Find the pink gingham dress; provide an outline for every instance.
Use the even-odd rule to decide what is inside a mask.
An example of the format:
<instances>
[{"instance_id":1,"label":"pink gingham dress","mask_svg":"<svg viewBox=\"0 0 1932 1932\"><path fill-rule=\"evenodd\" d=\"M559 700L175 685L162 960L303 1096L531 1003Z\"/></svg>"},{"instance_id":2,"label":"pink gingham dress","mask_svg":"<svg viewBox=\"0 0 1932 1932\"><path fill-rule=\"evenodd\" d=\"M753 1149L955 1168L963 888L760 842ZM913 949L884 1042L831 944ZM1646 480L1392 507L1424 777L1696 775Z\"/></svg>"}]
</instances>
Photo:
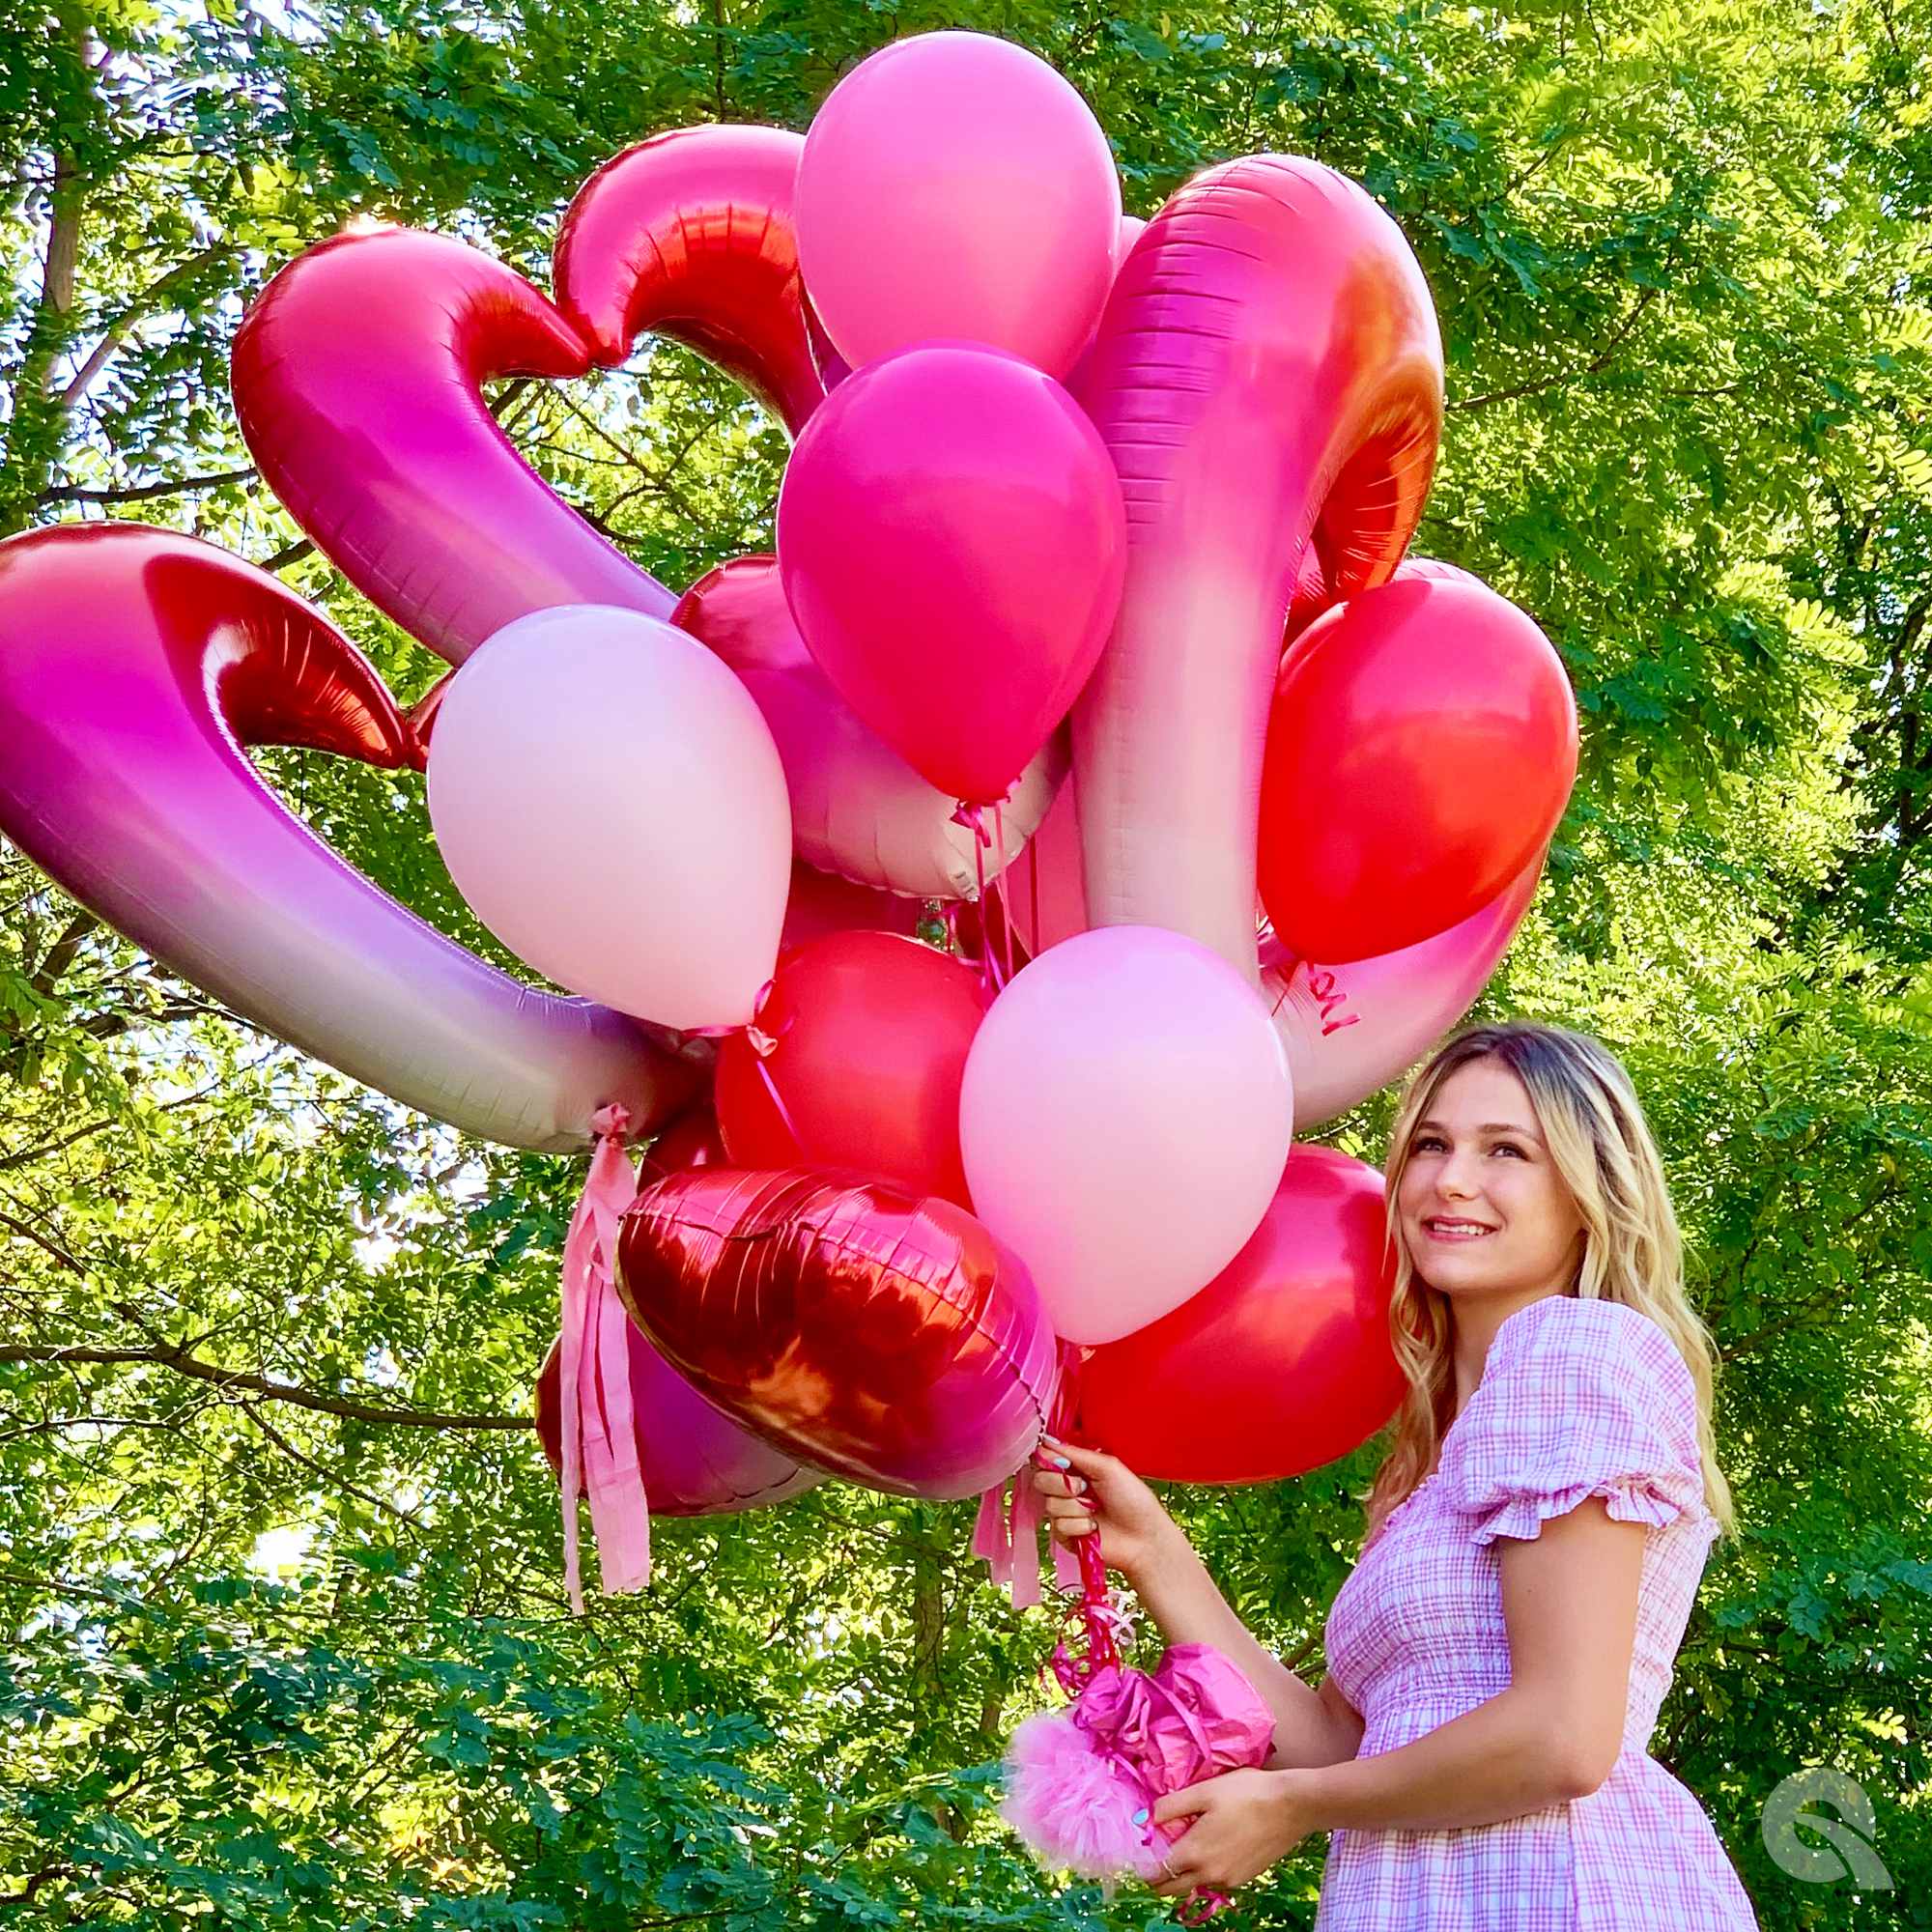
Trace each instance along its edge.
<instances>
[{"instance_id":1,"label":"pink gingham dress","mask_svg":"<svg viewBox=\"0 0 1932 1932\"><path fill-rule=\"evenodd\" d=\"M1366 1724L1358 1757L1392 1751L1496 1695L1512 1679L1494 1537L1535 1538L1543 1521L1602 1494L1611 1518L1648 1524L1622 1751L1606 1782L1585 1798L1487 1826L1449 1830L1335 1830L1330 1840L1315 1932L1752 1932L1758 1920L1712 1824L1690 1792L1646 1751L1711 1544L1719 1527L1705 1506L1692 1378L1675 1346L1652 1319L1618 1302L1552 1295L1514 1312L1496 1329L1480 1385L1444 1435L1437 1466L1381 1524L1333 1604L1325 1631L1330 1673Z\"/></svg>"}]
</instances>

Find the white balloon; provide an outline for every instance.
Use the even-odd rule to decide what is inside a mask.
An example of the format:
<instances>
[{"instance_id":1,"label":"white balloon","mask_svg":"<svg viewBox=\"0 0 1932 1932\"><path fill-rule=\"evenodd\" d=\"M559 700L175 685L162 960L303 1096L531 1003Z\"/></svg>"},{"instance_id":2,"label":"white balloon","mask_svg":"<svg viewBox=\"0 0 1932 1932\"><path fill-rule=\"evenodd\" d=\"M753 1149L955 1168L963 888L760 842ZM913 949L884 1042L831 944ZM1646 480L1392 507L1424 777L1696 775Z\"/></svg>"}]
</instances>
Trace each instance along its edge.
<instances>
[{"instance_id":1,"label":"white balloon","mask_svg":"<svg viewBox=\"0 0 1932 1932\"><path fill-rule=\"evenodd\" d=\"M518 618L489 638L453 677L436 714L427 765L428 807L438 841L456 888L490 930L539 973L576 992L638 1017L678 1030L745 1025L774 966L790 881L791 831L784 770L756 704L733 673L696 639L659 619L614 607L557 606Z\"/></svg>"},{"instance_id":2,"label":"white balloon","mask_svg":"<svg viewBox=\"0 0 1932 1932\"><path fill-rule=\"evenodd\" d=\"M1048 950L1017 975L986 1014L968 1056L961 1093L961 1152L977 1216L1026 1264L1057 1334L1088 1346L1117 1340L1181 1304L1229 1264L1257 1229L1274 1195L1292 1140L1293 1105L1288 1062L1266 1009L1241 974L1208 948L1162 927L1110 926L1079 934Z\"/></svg>"}]
</instances>

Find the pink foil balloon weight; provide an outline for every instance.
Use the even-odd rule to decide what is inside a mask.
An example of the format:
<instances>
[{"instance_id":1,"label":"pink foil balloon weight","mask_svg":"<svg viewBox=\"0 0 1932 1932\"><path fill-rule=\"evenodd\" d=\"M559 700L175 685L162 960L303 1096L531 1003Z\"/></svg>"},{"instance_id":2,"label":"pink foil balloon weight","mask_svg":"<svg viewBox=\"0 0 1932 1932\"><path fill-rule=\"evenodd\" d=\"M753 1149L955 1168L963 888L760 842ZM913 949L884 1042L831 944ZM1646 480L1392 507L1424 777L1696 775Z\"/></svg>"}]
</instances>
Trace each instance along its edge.
<instances>
[{"instance_id":1,"label":"pink foil balloon weight","mask_svg":"<svg viewBox=\"0 0 1932 1932\"><path fill-rule=\"evenodd\" d=\"M679 1030L746 1024L775 962L791 879L790 823L783 770L755 703L728 668L687 633L634 611L571 605L520 619L488 640L456 677L439 707L427 770L429 813L451 878L485 925L540 973L618 1009Z\"/></svg>"},{"instance_id":2,"label":"pink foil balloon weight","mask_svg":"<svg viewBox=\"0 0 1932 1932\"><path fill-rule=\"evenodd\" d=\"M811 655L852 709L941 793L975 805L1001 801L1070 708L1103 648L1119 601L1126 550L1124 510L1112 463L1092 423L1063 387L1014 356L959 343L937 343L898 353L853 375L818 410L800 438L783 480L778 514L779 558L786 599Z\"/></svg>"},{"instance_id":3,"label":"pink foil balloon weight","mask_svg":"<svg viewBox=\"0 0 1932 1932\"><path fill-rule=\"evenodd\" d=\"M1261 1222L1276 1188L1292 1141L1293 1100L1288 1065L1265 1007L1236 970L1200 944L1161 928L1109 927L1077 935L1053 948L1019 973L990 1009L969 1053L960 1100L964 1170L980 1218L1025 1261L1057 1335L1089 1346L1125 1336L1187 1300L1232 1261Z\"/></svg>"},{"instance_id":4,"label":"pink foil balloon weight","mask_svg":"<svg viewBox=\"0 0 1932 1932\"><path fill-rule=\"evenodd\" d=\"M1106 137L1079 94L1048 64L1007 41L968 32L939 32L901 40L869 56L836 87L810 127L797 184L799 256L813 307L840 355L855 368L908 343L954 336L1008 349L1055 376L1065 374L1094 330L1111 283L1121 209L1119 183Z\"/></svg>"}]
</instances>

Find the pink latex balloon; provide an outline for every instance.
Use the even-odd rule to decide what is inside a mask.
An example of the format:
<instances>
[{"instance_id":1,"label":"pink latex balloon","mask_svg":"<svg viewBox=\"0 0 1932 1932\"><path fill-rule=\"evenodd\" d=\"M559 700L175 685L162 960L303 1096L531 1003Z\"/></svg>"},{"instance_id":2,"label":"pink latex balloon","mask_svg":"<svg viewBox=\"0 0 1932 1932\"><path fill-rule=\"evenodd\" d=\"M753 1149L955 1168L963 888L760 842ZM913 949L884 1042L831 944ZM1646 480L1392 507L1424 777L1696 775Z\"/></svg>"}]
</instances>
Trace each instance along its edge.
<instances>
[{"instance_id":1,"label":"pink latex balloon","mask_svg":"<svg viewBox=\"0 0 1932 1932\"><path fill-rule=\"evenodd\" d=\"M1015 858L1053 802L1068 768L1065 733L1057 731L1022 774L1002 812L1002 838L996 846L980 845L973 828L957 819L956 800L936 789L854 714L811 657L789 612L775 556L753 554L730 560L691 585L672 619L711 647L740 677L758 704L785 765L796 852L810 865L864 885L919 897L966 898Z\"/></svg>"},{"instance_id":2,"label":"pink latex balloon","mask_svg":"<svg viewBox=\"0 0 1932 1932\"><path fill-rule=\"evenodd\" d=\"M1112 451L1132 513L1127 577L1113 636L1075 710L1074 751L1090 915L1097 924L1163 924L1207 944L1253 979L1258 810L1263 750L1285 622L1310 535L1337 598L1387 581L1419 519L1434 462L1442 400L1441 347L1427 284L1400 230L1360 187L1312 160L1259 156L1205 171L1171 197L1121 266L1080 394Z\"/></svg>"},{"instance_id":3,"label":"pink latex balloon","mask_svg":"<svg viewBox=\"0 0 1932 1932\"><path fill-rule=\"evenodd\" d=\"M1118 604L1125 549L1125 516L1113 466L1092 424L1065 388L1013 355L960 343L937 343L901 351L860 370L835 391L803 431L783 479L776 521L784 594L812 656L855 713L943 794L973 804L1002 800L1067 712L1102 649Z\"/></svg>"},{"instance_id":4,"label":"pink latex balloon","mask_svg":"<svg viewBox=\"0 0 1932 1932\"><path fill-rule=\"evenodd\" d=\"M597 1108L619 1101L644 1133L696 1099L702 1074L618 1012L526 986L430 927L335 855L261 779L243 747L295 744L389 769L414 762L413 739L374 668L325 618L270 576L207 543L128 523L107 522L24 532L0 545L0 829L70 895L175 972L254 1024L408 1106L489 1140L549 1151L583 1147Z\"/></svg>"},{"instance_id":5,"label":"pink latex balloon","mask_svg":"<svg viewBox=\"0 0 1932 1932\"><path fill-rule=\"evenodd\" d=\"M555 605L597 602L668 617L675 598L560 500L509 441L483 400L482 384L497 376L580 377L590 370L587 345L562 315L517 271L448 236L378 226L325 241L285 267L255 300L234 341L231 380L239 425L266 482L305 531L355 585L418 640L455 664L513 618Z\"/></svg>"},{"instance_id":6,"label":"pink latex balloon","mask_svg":"<svg viewBox=\"0 0 1932 1932\"><path fill-rule=\"evenodd\" d=\"M1106 137L1077 92L1053 68L1009 41L950 30L898 40L866 59L834 88L810 128L798 182L798 249L813 305L838 350L854 368L910 343L949 336L1007 348L1056 377L1066 372L1092 332L1107 295L1121 213L1119 183Z\"/></svg>"},{"instance_id":7,"label":"pink latex balloon","mask_svg":"<svg viewBox=\"0 0 1932 1932\"><path fill-rule=\"evenodd\" d=\"M1298 959L1271 936L1261 947L1261 990L1272 1012L1293 1077L1296 1131L1307 1130L1342 1114L1402 1074L1467 1010L1496 967L1534 897L1543 864L1542 853L1489 907L1440 935L1401 951L1342 965L1324 966Z\"/></svg>"},{"instance_id":8,"label":"pink latex balloon","mask_svg":"<svg viewBox=\"0 0 1932 1932\"><path fill-rule=\"evenodd\" d=\"M1274 1193L1291 1143L1293 1106L1288 1066L1266 1010L1248 983L1219 956L1181 935L1156 928L1116 926L1073 936L1021 970L993 1005L973 1043L960 1096L961 1139L967 1178L979 1217L1026 1263L1056 1333L1072 1343L1098 1344L1128 1334L1182 1303L1230 1262L1253 1233Z\"/></svg>"},{"instance_id":9,"label":"pink latex balloon","mask_svg":"<svg viewBox=\"0 0 1932 1932\"><path fill-rule=\"evenodd\" d=\"M548 977L617 1009L678 1030L745 1025L773 968L790 882L790 831L782 767L756 706L732 673L687 633L638 613L596 607L564 607L521 619L490 639L452 683L440 707L427 768L430 817L453 881L480 919L510 948Z\"/></svg>"}]
</instances>

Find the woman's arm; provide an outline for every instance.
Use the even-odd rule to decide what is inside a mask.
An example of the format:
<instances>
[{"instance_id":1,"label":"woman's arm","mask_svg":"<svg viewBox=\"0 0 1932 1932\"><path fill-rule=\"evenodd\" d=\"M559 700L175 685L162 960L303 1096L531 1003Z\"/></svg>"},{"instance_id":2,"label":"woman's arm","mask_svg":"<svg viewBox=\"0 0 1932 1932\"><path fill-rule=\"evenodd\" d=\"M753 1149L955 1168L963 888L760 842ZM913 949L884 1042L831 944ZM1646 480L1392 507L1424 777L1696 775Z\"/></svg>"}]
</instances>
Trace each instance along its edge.
<instances>
[{"instance_id":1,"label":"woman's arm","mask_svg":"<svg viewBox=\"0 0 1932 1932\"><path fill-rule=\"evenodd\" d=\"M1330 1682L1314 1691L1251 1634L1222 1595L1198 1555L1149 1488L1116 1458L1049 1439L1041 1453L1066 1462L1068 1469L1042 1469L1035 1475L1055 1536L1065 1543L1097 1532L1104 1560L1124 1575L1168 1643L1205 1643L1218 1648L1241 1667L1277 1719L1270 1767L1321 1766L1352 1757L1361 1736L1361 1720Z\"/></svg>"},{"instance_id":2,"label":"woman's arm","mask_svg":"<svg viewBox=\"0 0 1932 1932\"><path fill-rule=\"evenodd\" d=\"M1585 1796L1606 1778L1621 1748L1645 1537L1643 1524L1611 1520L1601 1497L1590 1497L1563 1517L1548 1520L1535 1540L1504 1540L1500 1554L1503 1607L1511 1647L1511 1686L1475 1709L1387 1753L1312 1768L1230 1774L1162 1799L1153 1815L1160 1821L1192 1815L1196 1821L1167 1861L1173 1879L1155 1889L1178 1894L1199 1884L1227 1889L1246 1883L1312 1832L1337 1829L1441 1830L1487 1825Z\"/></svg>"}]
</instances>

